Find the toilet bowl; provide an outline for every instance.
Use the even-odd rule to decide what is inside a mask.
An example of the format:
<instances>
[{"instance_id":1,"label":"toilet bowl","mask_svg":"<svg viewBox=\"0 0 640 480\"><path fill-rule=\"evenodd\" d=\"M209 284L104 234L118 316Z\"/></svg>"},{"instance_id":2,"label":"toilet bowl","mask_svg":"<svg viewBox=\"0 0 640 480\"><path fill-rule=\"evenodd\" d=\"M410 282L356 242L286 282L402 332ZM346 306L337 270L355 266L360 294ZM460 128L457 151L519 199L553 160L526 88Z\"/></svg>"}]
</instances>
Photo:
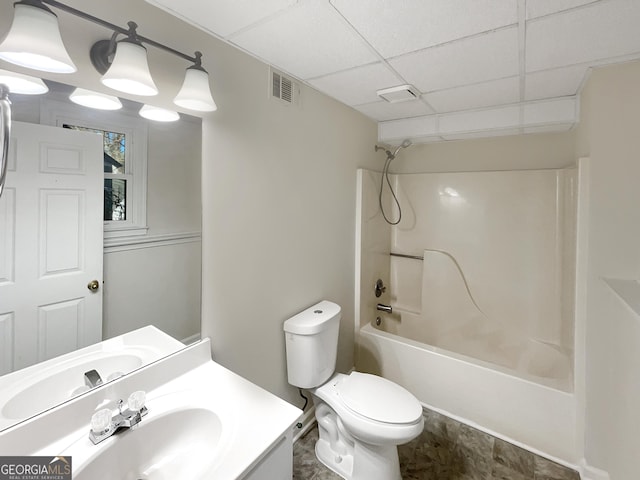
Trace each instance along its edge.
<instances>
[{"instance_id":1,"label":"toilet bowl","mask_svg":"<svg viewBox=\"0 0 640 480\"><path fill-rule=\"evenodd\" d=\"M401 480L397 449L397 445L410 441L421 433L424 425L421 405L413 395L395 383L378 376L356 372L350 374L334 373L337 347L340 306L324 300L284 322L286 340L288 377L290 384L310 390L313 398L320 437L315 448L318 459L329 468L348 480Z\"/></svg>"}]
</instances>

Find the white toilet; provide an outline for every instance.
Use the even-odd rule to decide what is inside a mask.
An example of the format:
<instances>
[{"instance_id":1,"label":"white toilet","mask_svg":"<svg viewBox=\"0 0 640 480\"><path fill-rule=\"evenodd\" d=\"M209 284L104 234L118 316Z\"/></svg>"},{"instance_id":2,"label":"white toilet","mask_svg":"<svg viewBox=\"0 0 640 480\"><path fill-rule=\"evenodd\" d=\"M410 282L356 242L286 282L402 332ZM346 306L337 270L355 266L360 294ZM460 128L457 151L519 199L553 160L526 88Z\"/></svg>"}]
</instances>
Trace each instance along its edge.
<instances>
[{"instance_id":1,"label":"white toilet","mask_svg":"<svg viewBox=\"0 0 640 480\"><path fill-rule=\"evenodd\" d=\"M285 321L284 326L286 345L288 380L291 385L310 390L315 405L320 437L315 448L318 459L329 468L347 480L401 480L397 449L397 445L410 441L422 432L424 424L421 405L415 397L399 385L378 376L354 372L348 375L338 373L334 375L341 310L337 304L327 301L322 301Z\"/></svg>"}]
</instances>

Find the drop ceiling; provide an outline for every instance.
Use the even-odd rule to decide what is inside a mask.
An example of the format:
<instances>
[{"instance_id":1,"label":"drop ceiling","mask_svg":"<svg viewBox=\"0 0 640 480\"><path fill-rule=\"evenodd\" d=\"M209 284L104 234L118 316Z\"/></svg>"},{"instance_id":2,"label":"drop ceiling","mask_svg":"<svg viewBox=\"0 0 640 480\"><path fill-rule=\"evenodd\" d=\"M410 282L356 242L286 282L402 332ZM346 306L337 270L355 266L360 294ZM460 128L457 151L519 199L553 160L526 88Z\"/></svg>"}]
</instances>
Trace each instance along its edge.
<instances>
[{"instance_id":1,"label":"drop ceiling","mask_svg":"<svg viewBox=\"0 0 640 480\"><path fill-rule=\"evenodd\" d=\"M408 138L423 142L518 133L569 130L578 119L578 95L591 67L640 59L640 0L248 0L146 0L151 3L229 43L377 121L380 139L392 143ZM407 84L418 92L417 99L391 103L379 97L376 91Z\"/></svg>"}]
</instances>

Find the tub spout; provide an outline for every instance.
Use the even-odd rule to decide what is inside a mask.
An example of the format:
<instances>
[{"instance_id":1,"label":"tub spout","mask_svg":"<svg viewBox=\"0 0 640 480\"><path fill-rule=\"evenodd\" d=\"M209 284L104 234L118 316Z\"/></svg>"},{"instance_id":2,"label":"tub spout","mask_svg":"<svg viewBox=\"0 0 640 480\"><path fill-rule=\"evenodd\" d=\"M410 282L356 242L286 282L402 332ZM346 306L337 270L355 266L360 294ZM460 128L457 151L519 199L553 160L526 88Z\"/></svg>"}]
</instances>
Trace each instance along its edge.
<instances>
[{"instance_id":1,"label":"tub spout","mask_svg":"<svg viewBox=\"0 0 640 480\"><path fill-rule=\"evenodd\" d=\"M88 371L84 373L84 381L86 386L90 388L94 388L95 387L103 384L103 381L98 372L94 369Z\"/></svg>"},{"instance_id":2,"label":"tub spout","mask_svg":"<svg viewBox=\"0 0 640 480\"><path fill-rule=\"evenodd\" d=\"M376 308L377 308L378 311L383 311L383 312L391 314L392 312L392 308L390 305L386 305L378 303Z\"/></svg>"}]
</instances>

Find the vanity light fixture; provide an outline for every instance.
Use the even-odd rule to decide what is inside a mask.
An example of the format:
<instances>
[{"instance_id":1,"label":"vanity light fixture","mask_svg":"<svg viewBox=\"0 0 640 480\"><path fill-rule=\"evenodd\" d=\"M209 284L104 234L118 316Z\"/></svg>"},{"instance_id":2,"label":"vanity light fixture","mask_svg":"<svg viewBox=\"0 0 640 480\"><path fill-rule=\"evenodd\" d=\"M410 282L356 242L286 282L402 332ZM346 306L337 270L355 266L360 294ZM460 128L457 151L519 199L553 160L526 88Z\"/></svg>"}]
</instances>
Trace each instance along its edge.
<instances>
[{"instance_id":1,"label":"vanity light fixture","mask_svg":"<svg viewBox=\"0 0 640 480\"><path fill-rule=\"evenodd\" d=\"M11 93L32 95L48 93L49 89L45 83L39 78L34 77L18 73L0 69L0 84L5 84Z\"/></svg>"},{"instance_id":2,"label":"vanity light fixture","mask_svg":"<svg viewBox=\"0 0 640 480\"><path fill-rule=\"evenodd\" d=\"M196 63L192 66L187 68L183 84L178 94L174 100L175 104L184 108L203 112L216 111L217 107L208 87L208 73L201 67L201 56L200 52L196 52Z\"/></svg>"},{"instance_id":3,"label":"vanity light fixture","mask_svg":"<svg viewBox=\"0 0 640 480\"><path fill-rule=\"evenodd\" d=\"M87 107L102 110L117 110L122 108L122 104L117 97L94 91L78 87L70 94L69 99L76 104Z\"/></svg>"},{"instance_id":4,"label":"vanity light fixture","mask_svg":"<svg viewBox=\"0 0 640 480\"><path fill-rule=\"evenodd\" d=\"M107 44L105 40L97 43L90 51L91 61L99 72L103 74L101 82L112 89L127 93L144 96L153 96L158 94L158 90L151 76L147 60L147 51L138 38L136 32L137 24L129 22L129 30L126 38L116 43L117 32Z\"/></svg>"},{"instance_id":5,"label":"vanity light fixture","mask_svg":"<svg viewBox=\"0 0 640 480\"><path fill-rule=\"evenodd\" d=\"M78 70L66 50L61 37L56 15L39 0L23 0L14 4L14 17L9 32L0 45L0 58L17 65L42 71L58 73L72 73Z\"/></svg>"},{"instance_id":6,"label":"vanity light fixture","mask_svg":"<svg viewBox=\"0 0 640 480\"><path fill-rule=\"evenodd\" d=\"M179 120L180 116L177 112L149 105L143 105L139 112L139 115L147 119L155 121L166 122L171 122Z\"/></svg>"},{"instance_id":7,"label":"vanity light fixture","mask_svg":"<svg viewBox=\"0 0 640 480\"><path fill-rule=\"evenodd\" d=\"M56 16L46 5L53 7L101 26L112 32L110 40L100 40L91 47L90 56L92 64L102 75L101 82L110 88L127 93L144 96L152 96L157 94L158 90L151 76L147 61L146 46L152 46L184 59L192 64L186 70L184 84L173 102L180 107L201 112L215 111L217 107L211 94L208 72L202 67L201 60L202 54L196 51L193 56L188 55L153 40L137 34L135 22L128 22L128 28L121 27L54 0L23 0L14 4L14 18L10 31L0 45L0 58L15 64L43 71L66 73L71 73L77 70L62 43ZM118 41L120 35L126 37Z\"/></svg>"}]
</instances>

